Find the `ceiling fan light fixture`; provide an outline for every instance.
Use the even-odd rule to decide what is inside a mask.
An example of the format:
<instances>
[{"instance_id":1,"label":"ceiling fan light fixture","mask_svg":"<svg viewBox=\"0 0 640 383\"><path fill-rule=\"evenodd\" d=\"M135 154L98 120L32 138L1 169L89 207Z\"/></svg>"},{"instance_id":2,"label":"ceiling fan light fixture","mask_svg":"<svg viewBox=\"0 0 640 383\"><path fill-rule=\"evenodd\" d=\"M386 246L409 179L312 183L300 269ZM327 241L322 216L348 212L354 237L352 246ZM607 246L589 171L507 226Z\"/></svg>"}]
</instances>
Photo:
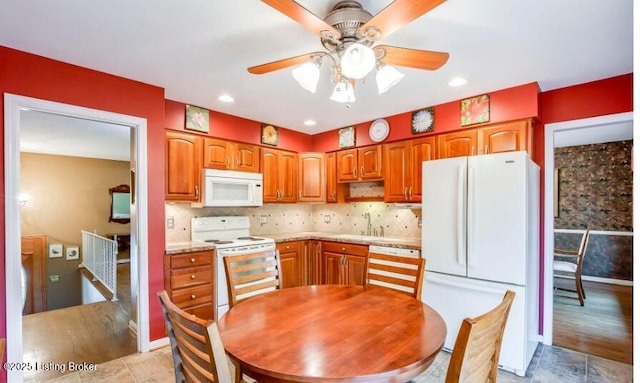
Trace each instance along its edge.
<instances>
[{"instance_id":1,"label":"ceiling fan light fixture","mask_svg":"<svg viewBox=\"0 0 640 383\"><path fill-rule=\"evenodd\" d=\"M344 103L351 103L355 102L355 95L353 86L351 82L345 81L339 81L336 85L330 99L337 102Z\"/></svg>"},{"instance_id":2,"label":"ceiling fan light fixture","mask_svg":"<svg viewBox=\"0 0 640 383\"><path fill-rule=\"evenodd\" d=\"M316 92L318 81L319 83L320 73L319 65L314 61L303 64L297 67L292 70L292 74L294 78L299 84L303 88L308 91L312 93Z\"/></svg>"},{"instance_id":3,"label":"ceiling fan light fixture","mask_svg":"<svg viewBox=\"0 0 640 383\"><path fill-rule=\"evenodd\" d=\"M359 79L363 78L374 69L376 62L375 52L370 47L357 43L353 43L343 53L340 64L342 72L346 77L354 79Z\"/></svg>"},{"instance_id":4,"label":"ceiling fan light fixture","mask_svg":"<svg viewBox=\"0 0 640 383\"><path fill-rule=\"evenodd\" d=\"M393 67L388 65L382 64L378 69L376 75L376 81L378 89L378 94L383 94L398 83L405 76L403 74Z\"/></svg>"}]
</instances>

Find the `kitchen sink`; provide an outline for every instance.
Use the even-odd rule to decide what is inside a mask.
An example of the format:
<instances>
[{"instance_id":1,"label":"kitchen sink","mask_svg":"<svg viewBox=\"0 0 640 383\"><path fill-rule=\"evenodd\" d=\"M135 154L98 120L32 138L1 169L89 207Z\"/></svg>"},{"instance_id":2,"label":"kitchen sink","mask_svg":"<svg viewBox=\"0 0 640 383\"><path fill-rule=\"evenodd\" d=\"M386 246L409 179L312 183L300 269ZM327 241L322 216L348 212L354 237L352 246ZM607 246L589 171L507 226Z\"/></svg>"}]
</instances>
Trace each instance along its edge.
<instances>
[{"instance_id":1,"label":"kitchen sink","mask_svg":"<svg viewBox=\"0 0 640 383\"><path fill-rule=\"evenodd\" d=\"M380 242L406 242L409 240L405 238L394 238L386 237L372 236L353 234L339 234L334 236L335 238L344 239L361 240L365 241Z\"/></svg>"}]
</instances>

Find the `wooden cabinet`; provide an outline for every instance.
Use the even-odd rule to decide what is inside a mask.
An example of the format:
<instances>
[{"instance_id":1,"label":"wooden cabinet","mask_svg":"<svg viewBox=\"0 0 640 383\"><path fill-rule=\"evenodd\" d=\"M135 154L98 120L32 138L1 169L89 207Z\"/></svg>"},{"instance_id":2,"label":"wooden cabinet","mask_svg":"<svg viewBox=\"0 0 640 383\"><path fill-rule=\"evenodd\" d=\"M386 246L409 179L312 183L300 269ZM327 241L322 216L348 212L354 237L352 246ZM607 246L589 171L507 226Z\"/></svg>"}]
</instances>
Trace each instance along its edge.
<instances>
[{"instance_id":1,"label":"wooden cabinet","mask_svg":"<svg viewBox=\"0 0 640 383\"><path fill-rule=\"evenodd\" d=\"M336 152L332 152L325 155L326 172L326 202L338 202L338 188L336 168L337 164L337 157Z\"/></svg>"},{"instance_id":2,"label":"wooden cabinet","mask_svg":"<svg viewBox=\"0 0 640 383\"><path fill-rule=\"evenodd\" d=\"M322 247L322 256L325 266L325 284L355 285L364 285L366 259L368 252L368 246L341 243L331 242L323 242Z\"/></svg>"},{"instance_id":3,"label":"wooden cabinet","mask_svg":"<svg viewBox=\"0 0 640 383\"><path fill-rule=\"evenodd\" d=\"M533 123L531 119L527 119L503 123L478 129L478 146L483 154L507 152L512 151L528 151L530 156L533 156L532 148L533 146Z\"/></svg>"},{"instance_id":4,"label":"wooden cabinet","mask_svg":"<svg viewBox=\"0 0 640 383\"><path fill-rule=\"evenodd\" d=\"M298 202L324 202L326 193L325 168L325 157L323 153L298 153L299 160L298 173L299 192L298 197Z\"/></svg>"},{"instance_id":5,"label":"wooden cabinet","mask_svg":"<svg viewBox=\"0 0 640 383\"><path fill-rule=\"evenodd\" d=\"M190 201L197 202L200 198L203 138L198 136L181 132L166 130L165 149L166 162L165 171L165 190L166 200L179 201Z\"/></svg>"},{"instance_id":6,"label":"wooden cabinet","mask_svg":"<svg viewBox=\"0 0 640 383\"><path fill-rule=\"evenodd\" d=\"M344 150L337 152L337 174L338 182L373 181L382 179L382 145L375 145L361 148Z\"/></svg>"},{"instance_id":7,"label":"wooden cabinet","mask_svg":"<svg viewBox=\"0 0 640 383\"><path fill-rule=\"evenodd\" d=\"M259 147L250 144L228 141L220 139L208 137L204 139L204 167L206 168L252 172L258 173L260 169L259 164Z\"/></svg>"},{"instance_id":8,"label":"wooden cabinet","mask_svg":"<svg viewBox=\"0 0 640 383\"><path fill-rule=\"evenodd\" d=\"M434 136L386 144L384 146L384 158L385 202L421 202L422 177L422 162L425 161L435 159L436 149L436 140Z\"/></svg>"},{"instance_id":9,"label":"wooden cabinet","mask_svg":"<svg viewBox=\"0 0 640 383\"><path fill-rule=\"evenodd\" d=\"M477 154L478 143L477 140L477 131L473 129L471 130L457 131L455 132L442 134L438 136L438 158L449 158L463 156L468 156Z\"/></svg>"},{"instance_id":10,"label":"wooden cabinet","mask_svg":"<svg viewBox=\"0 0 640 383\"><path fill-rule=\"evenodd\" d=\"M462 131L443 134L438 136L438 158L446 158L471 155L497 153L513 151L526 151L533 157L533 119L525 119L508 122L495 124Z\"/></svg>"},{"instance_id":11,"label":"wooden cabinet","mask_svg":"<svg viewBox=\"0 0 640 383\"><path fill-rule=\"evenodd\" d=\"M276 247L279 252L281 267L281 287L284 288L299 286L303 285L303 261L305 244L304 241L293 241L291 242L277 243Z\"/></svg>"},{"instance_id":12,"label":"wooden cabinet","mask_svg":"<svg viewBox=\"0 0 640 383\"><path fill-rule=\"evenodd\" d=\"M298 157L296 153L267 148L261 148L261 167L263 175L263 202L296 202L298 194L297 179L298 175L297 171L298 163Z\"/></svg>"},{"instance_id":13,"label":"wooden cabinet","mask_svg":"<svg viewBox=\"0 0 640 383\"><path fill-rule=\"evenodd\" d=\"M303 261L303 274L304 276L303 285L317 285L322 284L324 279L321 259L322 255L322 241L314 240L310 240L306 245Z\"/></svg>"},{"instance_id":14,"label":"wooden cabinet","mask_svg":"<svg viewBox=\"0 0 640 383\"><path fill-rule=\"evenodd\" d=\"M191 252L169 255L165 255L164 260L164 285L172 301L179 307L187 312L205 320L214 319L213 284L214 284L213 261L213 251L200 251L198 252Z\"/></svg>"}]
</instances>

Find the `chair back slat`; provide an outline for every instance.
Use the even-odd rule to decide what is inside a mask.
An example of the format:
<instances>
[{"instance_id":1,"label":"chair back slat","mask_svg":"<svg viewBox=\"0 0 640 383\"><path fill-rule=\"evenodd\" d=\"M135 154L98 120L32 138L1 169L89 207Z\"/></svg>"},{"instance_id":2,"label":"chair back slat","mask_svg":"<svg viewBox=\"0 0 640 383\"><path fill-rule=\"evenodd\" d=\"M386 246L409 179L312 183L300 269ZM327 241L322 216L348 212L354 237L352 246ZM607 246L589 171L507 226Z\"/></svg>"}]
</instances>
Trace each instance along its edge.
<instances>
[{"instance_id":1,"label":"chair back slat","mask_svg":"<svg viewBox=\"0 0 640 383\"><path fill-rule=\"evenodd\" d=\"M171 301L166 291L162 290L158 293L171 345L176 382L197 383L232 383L233 379L219 333L215 322L203 320L182 310Z\"/></svg>"},{"instance_id":2,"label":"chair back slat","mask_svg":"<svg viewBox=\"0 0 640 383\"><path fill-rule=\"evenodd\" d=\"M223 257L228 290L230 307L247 298L267 292L277 290L281 288L281 269L279 253L277 250L268 251L242 255L233 255Z\"/></svg>"},{"instance_id":3,"label":"chair back slat","mask_svg":"<svg viewBox=\"0 0 640 383\"><path fill-rule=\"evenodd\" d=\"M367 274L365 282L367 286L375 285L393 289L411 296L415 298L419 298L421 294L425 262L424 258L398 255L382 254L371 252L368 257L366 266Z\"/></svg>"},{"instance_id":4,"label":"chair back slat","mask_svg":"<svg viewBox=\"0 0 640 383\"><path fill-rule=\"evenodd\" d=\"M463 320L455 343L447 373L445 383L496 383L498 364L502 340L510 309L515 296L514 291L507 291L501 303L490 311L475 318L468 318Z\"/></svg>"}]
</instances>

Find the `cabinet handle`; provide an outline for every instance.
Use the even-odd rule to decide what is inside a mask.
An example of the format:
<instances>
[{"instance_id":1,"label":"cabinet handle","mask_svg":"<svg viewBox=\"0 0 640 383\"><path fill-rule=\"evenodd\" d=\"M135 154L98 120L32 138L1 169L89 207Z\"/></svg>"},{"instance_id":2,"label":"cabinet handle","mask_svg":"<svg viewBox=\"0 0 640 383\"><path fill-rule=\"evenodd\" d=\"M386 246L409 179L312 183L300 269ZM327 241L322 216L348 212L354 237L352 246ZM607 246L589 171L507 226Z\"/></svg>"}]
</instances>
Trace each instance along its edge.
<instances>
[{"instance_id":1,"label":"cabinet handle","mask_svg":"<svg viewBox=\"0 0 640 383\"><path fill-rule=\"evenodd\" d=\"M361 166L361 177L364 177L364 166Z\"/></svg>"},{"instance_id":2,"label":"cabinet handle","mask_svg":"<svg viewBox=\"0 0 640 383\"><path fill-rule=\"evenodd\" d=\"M412 186L410 186L409 189L409 200L413 199L412 198Z\"/></svg>"},{"instance_id":3,"label":"cabinet handle","mask_svg":"<svg viewBox=\"0 0 640 383\"><path fill-rule=\"evenodd\" d=\"M356 172L356 168L354 165L352 172L353 178L356 178L357 176Z\"/></svg>"},{"instance_id":4,"label":"cabinet handle","mask_svg":"<svg viewBox=\"0 0 640 383\"><path fill-rule=\"evenodd\" d=\"M191 258L190 261L192 263L196 262L195 261L195 258Z\"/></svg>"},{"instance_id":5,"label":"cabinet handle","mask_svg":"<svg viewBox=\"0 0 640 383\"><path fill-rule=\"evenodd\" d=\"M285 248L288 250L290 248L289 244L288 246L287 244Z\"/></svg>"},{"instance_id":6,"label":"cabinet handle","mask_svg":"<svg viewBox=\"0 0 640 383\"><path fill-rule=\"evenodd\" d=\"M405 187L404 190L404 198L407 199L408 199L408 187Z\"/></svg>"},{"instance_id":7,"label":"cabinet handle","mask_svg":"<svg viewBox=\"0 0 640 383\"><path fill-rule=\"evenodd\" d=\"M342 247L342 250L343 252L347 250L346 249L345 247Z\"/></svg>"},{"instance_id":8,"label":"cabinet handle","mask_svg":"<svg viewBox=\"0 0 640 383\"><path fill-rule=\"evenodd\" d=\"M192 294L191 297L192 300L196 298L196 295L194 294Z\"/></svg>"},{"instance_id":9,"label":"cabinet handle","mask_svg":"<svg viewBox=\"0 0 640 383\"><path fill-rule=\"evenodd\" d=\"M472 146L471 151L471 156L475 155L475 146Z\"/></svg>"},{"instance_id":10,"label":"cabinet handle","mask_svg":"<svg viewBox=\"0 0 640 383\"><path fill-rule=\"evenodd\" d=\"M299 199L302 199L302 190L300 190L299 193Z\"/></svg>"},{"instance_id":11,"label":"cabinet handle","mask_svg":"<svg viewBox=\"0 0 640 383\"><path fill-rule=\"evenodd\" d=\"M485 145L485 149L484 153L486 154L489 154L489 150L488 145Z\"/></svg>"},{"instance_id":12,"label":"cabinet handle","mask_svg":"<svg viewBox=\"0 0 640 383\"><path fill-rule=\"evenodd\" d=\"M199 192L199 188L197 184L195 187L195 194L196 200L199 200L200 199Z\"/></svg>"},{"instance_id":13,"label":"cabinet handle","mask_svg":"<svg viewBox=\"0 0 640 383\"><path fill-rule=\"evenodd\" d=\"M193 280L197 279L196 278L196 275L194 274L193 274L189 277Z\"/></svg>"},{"instance_id":14,"label":"cabinet handle","mask_svg":"<svg viewBox=\"0 0 640 383\"><path fill-rule=\"evenodd\" d=\"M238 168L240 164L240 158L238 157L236 157L236 168Z\"/></svg>"},{"instance_id":15,"label":"cabinet handle","mask_svg":"<svg viewBox=\"0 0 640 383\"><path fill-rule=\"evenodd\" d=\"M230 166L230 160L229 156L226 156L226 168L229 168Z\"/></svg>"}]
</instances>

